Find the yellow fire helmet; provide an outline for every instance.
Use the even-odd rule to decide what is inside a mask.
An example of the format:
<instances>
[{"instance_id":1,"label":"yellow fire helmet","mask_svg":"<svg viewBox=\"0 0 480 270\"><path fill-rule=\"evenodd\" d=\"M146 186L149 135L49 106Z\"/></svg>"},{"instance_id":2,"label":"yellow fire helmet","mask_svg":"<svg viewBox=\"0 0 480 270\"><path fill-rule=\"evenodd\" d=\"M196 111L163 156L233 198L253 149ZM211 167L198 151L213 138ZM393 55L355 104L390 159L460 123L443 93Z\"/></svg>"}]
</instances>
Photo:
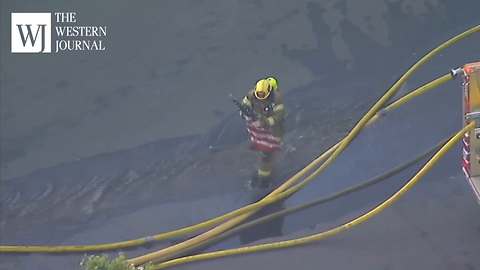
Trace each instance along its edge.
<instances>
[{"instance_id":1,"label":"yellow fire helmet","mask_svg":"<svg viewBox=\"0 0 480 270\"><path fill-rule=\"evenodd\" d=\"M260 80L256 83L254 93L256 98L260 99L262 100L267 98L270 94L272 90L276 90L278 89L278 85L276 79L272 77Z\"/></svg>"}]
</instances>

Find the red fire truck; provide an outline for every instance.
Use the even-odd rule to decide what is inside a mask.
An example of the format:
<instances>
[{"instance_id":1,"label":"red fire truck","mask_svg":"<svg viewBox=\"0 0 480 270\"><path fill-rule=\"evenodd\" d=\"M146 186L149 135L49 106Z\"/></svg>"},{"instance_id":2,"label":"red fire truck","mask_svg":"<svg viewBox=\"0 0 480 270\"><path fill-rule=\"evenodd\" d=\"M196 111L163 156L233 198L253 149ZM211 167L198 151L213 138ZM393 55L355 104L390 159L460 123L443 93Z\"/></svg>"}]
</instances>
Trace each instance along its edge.
<instances>
[{"instance_id":1,"label":"red fire truck","mask_svg":"<svg viewBox=\"0 0 480 270\"><path fill-rule=\"evenodd\" d=\"M468 124L472 121L476 121L475 128L464 134L462 142L463 141L462 169L472 188L476 196L479 203L480 203L480 62L473 62L464 65L459 74L461 74L463 78L462 86L463 90L463 109L464 117L463 122L464 126Z\"/></svg>"}]
</instances>

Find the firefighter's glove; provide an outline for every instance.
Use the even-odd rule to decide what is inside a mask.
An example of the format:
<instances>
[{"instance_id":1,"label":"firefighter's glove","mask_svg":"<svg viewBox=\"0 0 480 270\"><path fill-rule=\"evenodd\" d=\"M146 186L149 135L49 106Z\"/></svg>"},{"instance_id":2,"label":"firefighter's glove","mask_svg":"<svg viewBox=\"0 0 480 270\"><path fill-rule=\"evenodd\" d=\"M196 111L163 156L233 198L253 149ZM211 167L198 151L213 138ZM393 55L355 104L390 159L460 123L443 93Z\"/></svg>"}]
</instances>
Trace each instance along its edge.
<instances>
[{"instance_id":1,"label":"firefighter's glove","mask_svg":"<svg viewBox=\"0 0 480 270\"><path fill-rule=\"evenodd\" d=\"M262 126L262 122L260 121L254 121L256 122L252 122L252 125L258 128L261 128Z\"/></svg>"},{"instance_id":2,"label":"firefighter's glove","mask_svg":"<svg viewBox=\"0 0 480 270\"><path fill-rule=\"evenodd\" d=\"M249 117L246 115L241 111L239 111L240 116L245 120L249 122L251 121L251 117Z\"/></svg>"}]
</instances>

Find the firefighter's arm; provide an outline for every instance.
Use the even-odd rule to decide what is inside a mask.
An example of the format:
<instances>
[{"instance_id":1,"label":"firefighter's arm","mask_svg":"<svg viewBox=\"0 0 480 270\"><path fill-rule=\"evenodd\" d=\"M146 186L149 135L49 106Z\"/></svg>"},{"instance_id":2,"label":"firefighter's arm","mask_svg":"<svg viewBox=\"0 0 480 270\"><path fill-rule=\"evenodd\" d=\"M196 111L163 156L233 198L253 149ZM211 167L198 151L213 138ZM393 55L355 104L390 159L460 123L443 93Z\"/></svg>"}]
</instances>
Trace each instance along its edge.
<instances>
[{"instance_id":1,"label":"firefighter's arm","mask_svg":"<svg viewBox=\"0 0 480 270\"><path fill-rule=\"evenodd\" d=\"M277 93L278 96L275 104L272 109L274 113L270 116L263 119L262 120L262 125L267 126L273 126L277 124L281 121L283 121L285 112L284 107L283 100L279 93Z\"/></svg>"},{"instance_id":2,"label":"firefighter's arm","mask_svg":"<svg viewBox=\"0 0 480 270\"><path fill-rule=\"evenodd\" d=\"M250 93L251 91L242 99L241 103L244 105L249 106L247 107L252 108L252 103L249 98ZM248 120L246 114L245 116L241 110L239 110L239 113L241 117Z\"/></svg>"}]
</instances>

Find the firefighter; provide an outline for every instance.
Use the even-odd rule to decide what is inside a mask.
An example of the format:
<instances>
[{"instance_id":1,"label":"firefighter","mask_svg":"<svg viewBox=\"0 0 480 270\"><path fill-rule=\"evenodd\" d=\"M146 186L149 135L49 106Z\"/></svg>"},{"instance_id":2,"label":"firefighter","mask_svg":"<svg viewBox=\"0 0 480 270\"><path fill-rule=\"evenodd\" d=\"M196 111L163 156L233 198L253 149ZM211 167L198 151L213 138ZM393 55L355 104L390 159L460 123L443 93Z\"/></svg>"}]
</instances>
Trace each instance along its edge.
<instances>
[{"instance_id":1,"label":"firefighter","mask_svg":"<svg viewBox=\"0 0 480 270\"><path fill-rule=\"evenodd\" d=\"M277 80L273 77L267 77L256 82L254 89L249 91L242 101L243 104L253 109L253 111L260 115L260 119L251 123L254 127L266 129L273 137L278 147L280 146L281 140L284 133L284 107L282 95L278 90L278 85ZM277 150L267 148L260 151L259 163L257 172L252 176L251 187L257 187L266 188L270 185L273 168L273 164L274 152ZM247 118L242 113L240 110L240 115L245 118Z\"/></svg>"}]
</instances>

